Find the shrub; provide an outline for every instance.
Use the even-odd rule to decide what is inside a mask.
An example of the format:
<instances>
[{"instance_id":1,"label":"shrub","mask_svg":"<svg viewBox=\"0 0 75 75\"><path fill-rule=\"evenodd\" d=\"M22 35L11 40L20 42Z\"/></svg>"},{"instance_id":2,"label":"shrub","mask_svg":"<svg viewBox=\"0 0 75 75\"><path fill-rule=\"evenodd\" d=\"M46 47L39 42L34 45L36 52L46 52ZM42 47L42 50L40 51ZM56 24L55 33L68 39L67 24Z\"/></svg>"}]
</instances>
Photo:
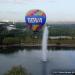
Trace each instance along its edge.
<instances>
[{"instance_id":1,"label":"shrub","mask_svg":"<svg viewBox=\"0 0 75 75\"><path fill-rule=\"evenodd\" d=\"M29 75L26 70L27 69L25 69L21 66L17 66L15 67L14 67L6 73L3 75Z\"/></svg>"},{"instance_id":2,"label":"shrub","mask_svg":"<svg viewBox=\"0 0 75 75\"><path fill-rule=\"evenodd\" d=\"M6 37L8 38L4 38L3 43L4 44L18 44L19 43L19 39L14 37L15 38L11 37Z\"/></svg>"}]
</instances>

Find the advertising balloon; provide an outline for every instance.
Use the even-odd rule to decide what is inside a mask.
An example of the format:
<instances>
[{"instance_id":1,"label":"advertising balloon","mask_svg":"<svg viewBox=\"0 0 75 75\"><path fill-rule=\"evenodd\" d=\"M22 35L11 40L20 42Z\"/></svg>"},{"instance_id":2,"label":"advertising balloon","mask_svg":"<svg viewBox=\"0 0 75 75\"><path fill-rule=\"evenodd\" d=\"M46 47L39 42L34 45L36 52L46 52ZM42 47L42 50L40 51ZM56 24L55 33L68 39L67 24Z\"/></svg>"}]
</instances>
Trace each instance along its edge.
<instances>
[{"instance_id":1,"label":"advertising balloon","mask_svg":"<svg viewBox=\"0 0 75 75\"><path fill-rule=\"evenodd\" d=\"M34 31L40 31L44 25L46 21L46 15L43 11L39 10L38 10L34 9L36 10L31 10L26 14L25 19L26 23L31 30Z\"/></svg>"}]
</instances>

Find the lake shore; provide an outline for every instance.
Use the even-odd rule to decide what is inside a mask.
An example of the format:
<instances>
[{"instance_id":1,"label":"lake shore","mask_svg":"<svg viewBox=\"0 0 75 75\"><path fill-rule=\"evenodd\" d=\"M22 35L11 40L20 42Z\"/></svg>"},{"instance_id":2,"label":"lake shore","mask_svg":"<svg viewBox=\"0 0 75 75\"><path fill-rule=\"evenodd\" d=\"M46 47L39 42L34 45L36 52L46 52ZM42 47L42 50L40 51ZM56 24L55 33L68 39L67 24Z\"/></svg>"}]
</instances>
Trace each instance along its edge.
<instances>
[{"instance_id":1,"label":"lake shore","mask_svg":"<svg viewBox=\"0 0 75 75\"><path fill-rule=\"evenodd\" d=\"M41 48L42 46L42 44L15 44L11 45L0 45L0 48L6 48L15 47L13 48L18 47L33 48ZM63 48L75 48L75 44L48 44L48 48L56 48L54 47L60 48L58 47Z\"/></svg>"}]
</instances>

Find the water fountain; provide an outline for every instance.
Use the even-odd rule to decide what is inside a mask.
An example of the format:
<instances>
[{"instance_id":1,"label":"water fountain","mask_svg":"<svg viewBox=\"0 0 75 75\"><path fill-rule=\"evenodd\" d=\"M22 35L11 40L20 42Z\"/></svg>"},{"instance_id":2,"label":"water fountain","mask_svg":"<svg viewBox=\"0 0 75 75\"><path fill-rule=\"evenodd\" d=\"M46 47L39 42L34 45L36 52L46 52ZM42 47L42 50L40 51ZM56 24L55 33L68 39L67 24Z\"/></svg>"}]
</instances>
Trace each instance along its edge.
<instances>
[{"instance_id":1,"label":"water fountain","mask_svg":"<svg viewBox=\"0 0 75 75\"><path fill-rule=\"evenodd\" d=\"M26 22L31 30L33 30L33 32L35 32L41 30L41 29L44 25L46 21L46 15L43 11L39 10L35 9L37 10L30 10L25 17ZM43 70L42 68L43 72L42 70L43 75L46 75L46 69L47 65L46 67L47 59L47 48L48 34L48 30L47 25L45 25L43 34L42 43L42 62L43 68L42 66Z\"/></svg>"},{"instance_id":2,"label":"water fountain","mask_svg":"<svg viewBox=\"0 0 75 75\"><path fill-rule=\"evenodd\" d=\"M47 51L48 53L47 48L48 36L48 29L47 25L45 25L43 34L42 45L42 62L47 62Z\"/></svg>"}]
</instances>

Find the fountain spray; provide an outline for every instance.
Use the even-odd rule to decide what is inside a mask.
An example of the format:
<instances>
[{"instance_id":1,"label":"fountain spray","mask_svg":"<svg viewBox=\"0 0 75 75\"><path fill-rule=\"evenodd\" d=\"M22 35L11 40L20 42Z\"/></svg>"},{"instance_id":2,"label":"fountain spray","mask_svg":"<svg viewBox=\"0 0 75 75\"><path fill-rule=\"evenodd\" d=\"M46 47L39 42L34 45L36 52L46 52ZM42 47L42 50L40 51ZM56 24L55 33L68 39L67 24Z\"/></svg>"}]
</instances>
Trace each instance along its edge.
<instances>
[{"instance_id":1,"label":"fountain spray","mask_svg":"<svg viewBox=\"0 0 75 75\"><path fill-rule=\"evenodd\" d=\"M45 25L43 34L42 45L42 62L47 62L47 51L48 53L47 49L48 37L48 29L47 25Z\"/></svg>"}]
</instances>

